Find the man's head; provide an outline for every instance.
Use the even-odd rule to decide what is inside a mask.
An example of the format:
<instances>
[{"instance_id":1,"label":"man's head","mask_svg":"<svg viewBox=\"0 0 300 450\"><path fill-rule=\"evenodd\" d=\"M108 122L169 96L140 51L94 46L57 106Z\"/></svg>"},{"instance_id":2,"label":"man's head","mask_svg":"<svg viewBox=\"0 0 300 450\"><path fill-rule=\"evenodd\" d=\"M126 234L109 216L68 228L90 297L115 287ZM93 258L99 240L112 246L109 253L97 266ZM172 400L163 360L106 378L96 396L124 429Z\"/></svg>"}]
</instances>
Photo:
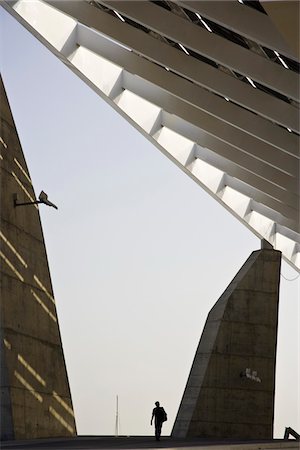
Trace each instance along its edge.
<instances>
[{"instance_id":1,"label":"man's head","mask_svg":"<svg viewBox=\"0 0 300 450\"><path fill-rule=\"evenodd\" d=\"M158 408L160 404L158 401L157 402L156 400L155 404Z\"/></svg>"}]
</instances>

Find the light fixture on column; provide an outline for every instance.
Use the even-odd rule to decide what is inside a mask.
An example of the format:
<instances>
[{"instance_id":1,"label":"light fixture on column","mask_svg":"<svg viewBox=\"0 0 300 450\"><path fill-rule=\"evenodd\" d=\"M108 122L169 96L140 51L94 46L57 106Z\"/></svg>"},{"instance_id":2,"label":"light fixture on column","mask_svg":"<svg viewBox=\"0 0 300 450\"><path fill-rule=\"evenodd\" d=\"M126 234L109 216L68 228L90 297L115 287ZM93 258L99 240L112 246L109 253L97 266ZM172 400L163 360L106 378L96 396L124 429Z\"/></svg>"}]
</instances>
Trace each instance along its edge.
<instances>
[{"instance_id":1,"label":"light fixture on column","mask_svg":"<svg viewBox=\"0 0 300 450\"><path fill-rule=\"evenodd\" d=\"M18 202L18 198L17 194L15 194L13 195L14 205L15 207L19 206L23 206L30 205L38 204L42 203L52 207L56 209L58 209L58 207L54 204L48 200L48 195L43 191L41 191L41 192L38 198L40 198L38 200L29 202Z\"/></svg>"}]
</instances>

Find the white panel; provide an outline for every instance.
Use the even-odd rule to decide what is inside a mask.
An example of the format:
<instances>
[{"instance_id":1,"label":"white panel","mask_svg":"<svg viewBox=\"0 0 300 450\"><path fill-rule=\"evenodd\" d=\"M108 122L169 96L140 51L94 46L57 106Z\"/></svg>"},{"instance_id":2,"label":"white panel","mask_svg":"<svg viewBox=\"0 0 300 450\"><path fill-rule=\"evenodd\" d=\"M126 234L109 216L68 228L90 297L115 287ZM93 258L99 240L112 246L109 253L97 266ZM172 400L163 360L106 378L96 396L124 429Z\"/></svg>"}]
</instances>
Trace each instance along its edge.
<instances>
[{"instance_id":1,"label":"white panel","mask_svg":"<svg viewBox=\"0 0 300 450\"><path fill-rule=\"evenodd\" d=\"M276 233L276 248L280 250L290 261L294 255L295 246L295 242L287 237L279 233ZM300 268L300 266L298 266L298 271Z\"/></svg>"},{"instance_id":2,"label":"white panel","mask_svg":"<svg viewBox=\"0 0 300 450\"><path fill-rule=\"evenodd\" d=\"M295 252L294 257L293 255L291 261L292 259L292 261L295 265L295 266L299 268L300 271L300 251L296 251L298 252Z\"/></svg>"},{"instance_id":3,"label":"white panel","mask_svg":"<svg viewBox=\"0 0 300 450\"><path fill-rule=\"evenodd\" d=\"M244 218L244 217L249 210L250 202L251 204L251 199L245 195L242 194L233 189L229 186L226 186L222 195L222 201L230 207L242 218Z\"/></svg>"},{"instance_id":4,"label":"white panel","mask_svg":"<svg viewBox=\"0 0 300 450\"><path fill-rule=\"evenodd\" d=\"M261 236L267 239L268 239L271 233L272 229L274 225L274 221L270 219L255 211L254 212L253 210L249 216L248 224L256 230L258 231Z\"/></svg>"},{"instance_id":5,"label":"white panel","mask_svg":"<svg viewBox=\"0 0 300 450\"><path fill-rule=\"evenodd\" d=\"M13 7L29 24L54 46L57 50L61 50L77 23L74 19L62 14L57 10L38 0L21 0Z\"/></svg>"},{"instance_id":6,"label":"white panel","mask_svg":"<svg viewBox=\"0 0 300 450\"><path fill-rule=\"evenodd\" d=\"M147 132L150 133L156 122L161 110L156 106L127 90L125 90L114 103L120 108L136 122L140 126Z\"/></svg>"},{"instance_id":7,"label":"white panel","mask_svg":"<svg viewBox=\"0 0 300 450\"><path fill-rule=\"evenodd\" d=\"M194 149L195 147L194 142L167 128L168 127L162 127L154 136L153 134L154 139L163 147L174 157L176 158L179 163L185 166L187 164L194 158Z\"/></svg>"},{"instance_id":8,"label":"white panel","mask_svg":"<svg viewBox=\"0 0 300 450\"><path fill-rule=\"evenodd\" d=\"M73 55L68 59L86 76L102 91L109 97L122 72L122 68L114 64L83 47L79 47Z\"/></svg>"},{"instance_id":9,"label":"white panel","mask_svg":"<svg viewBox=\"0 0 300 450\"><path fill-rule=\"evenodd\" d=\"M217 193L223 185L224 176L224 172L223 172L207 163L198 159L191 165L191 171L194 176L199 179L199 181L203 184L210 190L214 193Z\"/></svg>"}]
</instances>

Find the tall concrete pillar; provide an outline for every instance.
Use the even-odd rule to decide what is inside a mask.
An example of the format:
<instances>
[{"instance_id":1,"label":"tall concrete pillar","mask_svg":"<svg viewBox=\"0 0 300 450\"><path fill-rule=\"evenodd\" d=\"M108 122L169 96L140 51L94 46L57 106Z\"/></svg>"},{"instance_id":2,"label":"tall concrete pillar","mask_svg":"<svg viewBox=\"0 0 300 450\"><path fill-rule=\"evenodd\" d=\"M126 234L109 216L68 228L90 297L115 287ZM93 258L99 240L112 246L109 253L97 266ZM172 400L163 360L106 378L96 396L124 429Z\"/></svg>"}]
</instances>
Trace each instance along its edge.
<instances>
[{"instance_id":1,"label":"tall concrete pillar","mask_svg":"<svg viewBox=\"0 0 300 450\"><path fill-rule=\"evenodd\" d=\"M281 253L272 249L264 248L258 251L253 252L209 313L194 360L172 432L173 437L193 437L252 439L269 439L273 437L274 397L278 309Z\"/></svg>"},{"instance_id":2,"label":"tall concrete pillar","mask_svg":"<svg viewBox=\"0 0 300 450\"><path fill-rule=\"evenodd\" d=\"M76 434L76 428L60 335L57 316L40 219L38 205L14 207L14 198L16 193L19 202L29 202L36 198L2 82L0 77L0 163L1 167L0 209L1 225L0 234L1 322L1 439L20 439L63 436L70 436Z\"/></svg>"}]
</instances>

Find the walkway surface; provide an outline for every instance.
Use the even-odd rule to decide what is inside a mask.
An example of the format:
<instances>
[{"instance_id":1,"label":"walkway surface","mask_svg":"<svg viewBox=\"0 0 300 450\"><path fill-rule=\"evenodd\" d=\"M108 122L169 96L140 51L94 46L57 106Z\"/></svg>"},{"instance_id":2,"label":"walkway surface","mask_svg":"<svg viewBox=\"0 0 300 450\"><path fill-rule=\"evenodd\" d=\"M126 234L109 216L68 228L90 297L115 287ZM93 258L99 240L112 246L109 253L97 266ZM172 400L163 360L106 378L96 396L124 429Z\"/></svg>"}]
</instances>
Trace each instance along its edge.
<instances>
[{"instance_id":1,"label":"walkway surface","mask_svg":"<svg viewBox=\"0 0 300 450\"><path fill-rule=\"evenodd\" d=\"M300 442L293 440L281 440L277 439L270 441L245 441L241 442L233 441L216 441L200 439L181 440L164 437L158 442L151 436L120 437L102 436L78 436L73 438L49 439L43 439L23 441L8 441L0 443L0 449L19 450L23 449L30 450L107 450L113 449L126 450L160 449L161 448L171 450L175 449L186 450L277 450L281 449L290 450L300 450Z\"/></svg>"}]
</instances>

